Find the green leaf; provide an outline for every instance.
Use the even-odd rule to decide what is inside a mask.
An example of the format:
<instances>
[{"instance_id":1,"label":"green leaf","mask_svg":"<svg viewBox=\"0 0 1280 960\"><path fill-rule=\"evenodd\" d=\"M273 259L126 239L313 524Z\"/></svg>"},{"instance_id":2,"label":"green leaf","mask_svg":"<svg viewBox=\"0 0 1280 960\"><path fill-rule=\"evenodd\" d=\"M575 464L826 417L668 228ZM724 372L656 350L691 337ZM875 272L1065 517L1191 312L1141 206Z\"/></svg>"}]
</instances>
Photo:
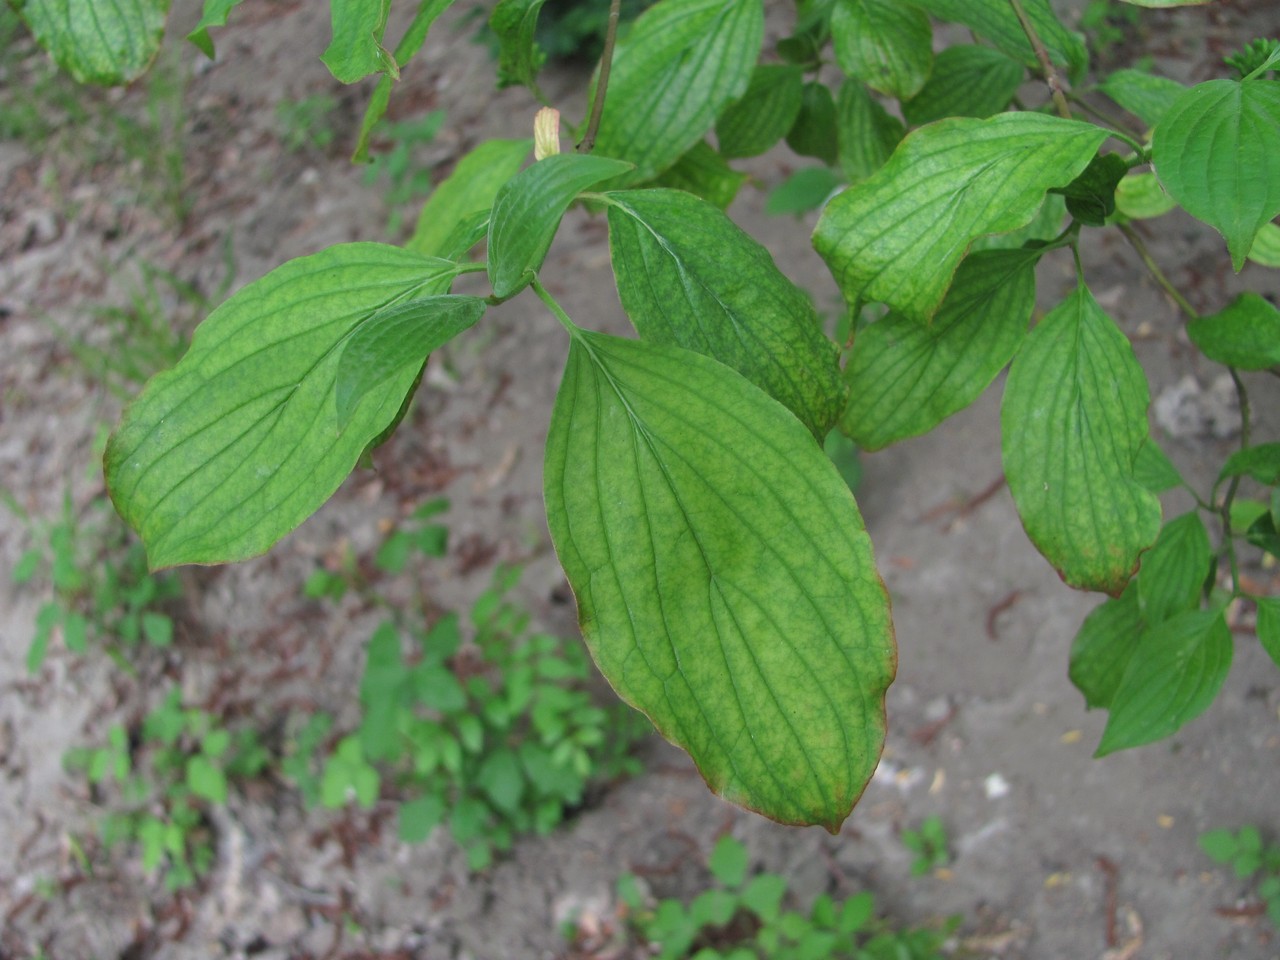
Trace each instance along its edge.
<instances>
[{"instance_id":1,"label":"green leaf","mask_svg":"<svg viewBox=\"0 0 1280 960\"><path fill-rule=\"evenodd\" d=\"M801 106L795 121L786 137L787 144L799 155L818 158L828 165L835 165L838 155L837 116L835 102L830 90L825 84L816 81L805 84L802 90Z\"/></svg>"},{"instance_id":2,"label":"green leaf","mask_svg":"<svg viewBox=\"0 0 1280 960\"><path fill-rule=\"evenodd\" d=\"M1270 267L1280 267L1280 227L1273 223L1267 223L1260 228L1248 255L1248 259L1263 266Z\"/></svg>"},{"instance_id":3,"label":"green leaf","mask_svg":"<svg viewBox=\"0 0 1280 960\"><path fill-rule=\"evenodd\" d=\"M929 76L933 61L931 23L922 9L896 0L836 0L831 15L831 30L836 61L846 75L857 78L873 89L900 100L910 99L921 90Z\"/></svg>"},{"instance_id":4,"label":"green leaf","mask_svg":"<svg viewBox=\"0 0 1280 960\"><path fill-rule=\"evenodd\" d=\"M814 246L825 259L850 303L859 298L884 302L912 318L925 322L935 313L969 244L981 235L1015 230L1033 219L1048 189L1069 184L1087 165L1108 133L1092 125L1029 113L1007 113L985 120L962 118L940 121L909 133L880 171L831 200L814 233Z\"/></svg>"},{"instance_id":5,"label":"green leaf","mask_svg":"<svg viewBox=\"0 0 1280 960\"><path fill-rule=\"evenodd\" d=\"M963 24L985 39L991 40L999 50L1028 67L1039 70L1037 57L1011 4L1006 0L914 0L915 4L939 19ZM1067 67L1072 80L1078 82L1088 66L1088 53L1083 37L1063 26L1047 0L1022 0L1022 5L1053 63Z\"/></svg>"},{"instance_id":6,"label":"green leaf","mask_svg":"<svg viewBox=\"0 0 1280 960\"><path fill-rule=\"evenodd\" d=\"M774 216L792 214L799 216L821 207L824 203L843 182L839 176L826 166L802 168L794 172L768 194L764 212Z\"/></svg>"},{"instance_id":7,"label":"green leaf","mask_svg":"<svg viewBox=\"0 0 1280 960\"><path fill-rule=\"evenodd\" d=\"M1026 246L1040 246L1058 236L1061 232L1066 220L1065 199L1059 194L1047 194L1039 210L1030 222L1023 227L1006 234L976 238L970 248L970 252L998 249L1016 249Z\"/></svg>"},{"instance_id":8,"label":"green leaf","mask_svg":"<svg viewBox=\"0 0 1280 960\"><path fill-rule=\"evenodd\" d=\"M726 363L791 410L816 437L823 438L844 407L846 392L840 376L837 347L823 335L809 297L779 271L768 252L719 210L689 194L663 189L607 193L612 261L622 304L640 336L650 342L682 346Z\"/></svg>"},{"instance_id":9,"label":"green leaf","mask_svg":"<svg viewBox=\"0 0 1280 960\"><path fill-rule=\"evenodd\" d=\"M41 47L78 82L102 85L124 85L140 77L155 59L162 41L170 0L28 0L15 6Z\"/></svg>"},{"instance_id":10,"label":"green leaf","mask_svg":"<svg viewBox=\"0 0 1280 960\"><path fill-rule=\"evenodd\" d=\"M451 6L454 0L420 0L418 11L395 49L394 58L396 70L389 70L380 77L365 112L352 158L352 163L363 163L368 161L368 150L371 134L388 109L393 84L400 68L404 67L422 47L432 25L437 17Z\"/></svg>"},{"instance_id":11,"label":"green leaf","mask_svg":"<svg viewBox=\"0 0 1280 960\"><path fill-rule=\"evenodd\" d=\"M725 925L732 919L736 906L736 898L727 891L719 889L710 889L698 894L689 905L689 916L692 923L698 927L711 926L715 927ZM708 948L703 948L691 960L720 960L720 954Z\"/></svg>"},{"instance_id":12,"label":"green leaf","mask_svg":"<svg viewBox=\"0 0 1280 960\"><path fill-rule=\"evenodd\" d=\"M519 291L540 267L565 212L580 192L601 182L619 176L632 168L629 163L600 156L585 154L559 154L544 158L514 176L499 189L493 204L488 237L488 274L495 297L506 298Z\"/></svg>"},{"instance_id":13,"label":"green leaf","mask_svg":"<svg viewBox=\"0 0 1280 960\"><path fill-rule=\"evenodd\" d=\"M984 251L968 257L957 270L955 279L932 323L925 325L895 312L858 331L845 373L850 386L850 403L841 417L840 428L864 449L877 450L903 438L922 434L975 400L1012 358L1024 340L1035 301L1035 267L1038 251Z\"/></svg>"},{"instance_id":14,"label":"green leaf","mask_svg":"<svg viewBox=\"0 0 1280 960\"><path fill-rule=\"evenodd\" d=\"M1121 107L1141 120L1148 129L1153 129L1160 123L1169 109L1187 88L1176 81L1135 69L1123 69L1111 73L1100 85L1100 89Z\"/></svg>"},{"instance_id":15,"label":"green leaf","mask_svg":"<svg viewBox=\"0 0 1280 960\"><path fill-rule=\"evenodd\" d=\"M390 305L380 310L355 329L342 346L335 380L335 403L339 430L345 429L364 398L387 382L420 370L430 353L476 323L485 311L485 301L477 297L450 295L436 295Z\"/></svg>"},{"instance_id":16,"label":"green leaf","mask_svg":"<svg viewBox=\"0 0 1280 960\"><path fill-rule=\"evenodd\" d=\"M1075 219L1088 226L1101 227L1116 210L1116 187L1129 170L1128 164L1120 154L1110 153L1095 157L1078 177L1064 187L1050 191L1065 196L1067 210Z\"/></svg>"},{"instance_id":17,"label":"green leaf","mask_svg":"<svg viewBox=\"0 0 1280 960\"><path fill-rule=\"evenodd\" d=\"M1116 186L1115 193L1116 208L1120 214L1133 219L1144 219L1158 217L1173 210L1177 205L1164 189L1155 174L1149 173L1131 173L1123 177Z\"/></svg>"},{"instance_id":18,"label":"green leaf","mask_svg":"<svg viewBox=\"0 0 1280 960\"><path fill-rule=\"evenodd\" d=\"M476 784L489 798L498 809L510 814L519 810L525 782L520 762L511 750L503 748L489 753L484 759L476 773Z\"/></svg>"},{"instance_id":19,"label":"green leaf","mask_svg":"<svg viewBox=\"0 0 1280 960\"><path fill-rule=\"evenodd\" d=\"M731 204L742 185L750 179L749 175L732 170L723 157L705 141L700 141L676 162L653 181L650 185L686 191L705 200L723 210Z\"/></svg>"},{"instance_id":20,"label":"green leaf","mask_svg":"<svg viewBox=\"0 0 1280 960\"><path fill-rule=\"evenodd\" d=\"M1137 580L1141 613L1146 624L1157 624L1179 613L1198 607L1201 594L1210 571L1211 555L1208 533L1197 512L1193 510L1166 523L1153 547L1143 555Z\"/></svg>"},{"instance_id":21,"label":"green leaf","mask_svg":"<svg viewBox=\"0 0 1280 960\"><path fill-rule=\"evenodd\" d=\"M188 759L186 766L186 782L193 795L216 804L226 803L228 789L225 774L205 754L196 754Z\"/></svg>"},{"instance_id":22,"label":"green leaf","mask_svg":"<svg viewBox=\"0 0 1280 960\"><path fill-rule=\"evenodd\" d=\"M514 85L522 85L537 93L537 74L545 63L546 55L538 46L535 36L539 12L546 0L499 0L489 19L489 25L498 42L498 89Z\"/></svg>"},{"instance_id":23,"label":"green leaf","mask_svg":"<svg viewBox=\"0 0 1280 960\"><path fill-rule=\"evenodd\" d=\"M901 120L891 114L871 96L863 84L855 80L847 80L842 84L837 101L837 134L839 167L849 182L856 183L870 177L886 163L904 136L905 130Z\"/></svg>"},{"instance_id":24,"label":"green leaf","mask_svg":"<svg viewBox=\"0 0 1280 960\"><path fill-rule=\"evenodd\" d=\"M1235 452L1228 459L1220 471L1219 481L1232 477L1248 475L1260 483L1271 486L1280 483L1280 442L1272 442L1252 446Z\"/></svg>"},{"instance_id":25,"label":"green leaf","mask_svg":"<svg viewBox=\"0 0 1280 960\"><path fill-rule=\"evenodd\" d=\"M1087 708L1109 708L1140 638L1143 627L1138 601L1137 586L1128 588L1119 598L1108 598L1089 614L1074 638L1070 654L1069 677L1073 685L1084 695Z\"/></svg>"},{"instance_id":26,"label":"green leaf","mask_svg":"<svg viewBox=\"0 0 1280 960\"><path fill-rule=\"evenodd\" d=\"M748 855L744 845L728 834L724 834L718 840L707 862L708 868L719 883L725 887L734 888L741 886L745 879L748 862Z\"/></svg>"},{"instance_id":27,"label":"green leaf","mask_svg":"<svg viewBox=\"0 0 1280 960\"><path fill-rule=\"evenodd\" d=\"M210 59L215 59L215 49L208 31L210 27L224 26L232 9L239 4L242 0L204 0L201 19L193 30L185 38L198 48Z\"/></svg>"},{"instance_id":28,"label":"green leaf","mask_svg":"<svg viewBox=\"0 0 1280 960\"><path fill-rule=\"evenodd\" d=\"M1142 7L1159 9L1166 8L1171 8L1179 6L1200 5L1208 4L1212 0L1122 0L1125 2Z\"/></svg>"},{"instance_id":29,"label":"green leaf","mask_svg":"<svg viewBox=\"0 0 1280 960\"><path fill-rule=\"evenodd\" d=\"M754 913L767 924L772 923L779 914L782 900L787 890L787 880L780 875L765 873L752 878L741 892L740 899L743 906Z\"/></svg>"},{"instance_id":30,"label":"green leaf","mask_svg":"<svg viewBox=\"0 0 1280 960\"><path fill-rule=\"evenodd\" d=\"M596 149L603 154L630 160L637 167L632 182L651 179L676 161L709 131L724 105L744 95L760 52L763 36L762 0L661 0L640 17L616 49Z\"/></svg>"},{"instance_id":31,"label":"green leaf","mask_svg":"<svg viewBox=\"0 0 1280 960\"><path fill-rule=\"evenodd\" d=\"M1257 598L1257 615L1256 632L1261 645L1275 663L1280 667L1280 598Z\"/></svg>"},{"instance_id":32,"label":"green leaf","mask_svg":"<svg viewBox=\"0 0 1280 960\"><path fill-rule=\"evenodd\" d=\"M1280 311L1262 296L1252 292L1245 292L1236 297L1227 307L1215 314L1192 320L1187 329L1188 336L1207 357L1220 363L1245 370L1262 370L1280 364Z\"/></svg>"},{"instance_id":33,"label":"green leaf","mask_svg":"<svg viewBox=\"0 0 1280 960\"><path fill-rule=\"evenodd\" d=\"M715 132L721 155L729 159L751 157L762 154L781 141L794 124L802 104L803 71L800 67L786 64L761 64L754 69L745 93L722 110L716 121Z\"/></svg>"},{"instance_id":34,"label":"green leaf","mask_svg":"<svg viewBox=\"0 0 1280 960\"><path fill-rule=\"evenodd\" d=\"M953 116L985 118L1003 111L1013 99L1026 76L1026 67L999 51L985 46L960 44L946 48L935 57L929 78L916 95L902 104L903 114L912 127Z\"/></svg>"},{"instance_id":35,"label":"green leaf","mask_svg":"<svg viewBox=\"0 0 1280 960\"><path fill-rule=\"evenodd\" d=\"M1257 518L1244 533L1246 541L1274 557L1280 559L1280 532L1272 514L1265 514Z\"/></svg>"},{"instance_id":36,"label":"green leaf","mask_svg":"<svg viewBox=\"0 0 1280 960\"><path fill-rule=\"evenodd\" d=\"M399 809L398 832L401 841L407 843L419 843L425 841L435 828L443 821L447 808L443 797L435 794L429 794L401 804Z\"/></svg>"},{"instance_id":37,"label":"green leaf","mask_svg":"<svg viewBox=\"0 0 1280 960\"><path fill-rule=\"evenodd\" d=\"M1164 187L1191 215L1217 229L1225 237L1235 270L1239 272L1260 228L1280 213L1280 83L1268 80L1237 81L1221 79L1197 85L1181 94L1153 131L1152 162Z\"/></svg>"},{"instance_id":38,"label":"green leaf","mask_svg":"<svg viewBox=\"0 0 1280 960\"><path fill-rule=\"evenodd\" d=\"M330 0L332 40L320 58L335 78L345 84L354 83L373 73L386 73L393 77L398 76L398 66L394 57L382 44L391 0Z\"/></svg>"},{"instance_id":39,"label":"green leaf","mask_svg":"<svg viewBox=\"0 0 1280 960\"><path fill-rule=\"evenodd\" d=\"M487 140L463 156L448 177L437 186L421 210L414 233L406 245L408 249L427 255L450 259L465 254L466 250L460 250L459 227L475 215L488 213L501 187L517 174L532 149L532 139Z\"/></svg>"},{"instance_id":40,"label":"green leaf","mask_svg":"<svg viewBox=\"0 0 1280 960\"><path fill-rule=\"evenodd\" d=\"M1070 586L1119 595L1138 566L1138 556L1156 539L1160 529L1160 503L1134 478L1134 461L1147 436L1148 386L1130 343L1082 285L1033 329L1010 371L1002 407L1003 460L1010 489L1028 536Z\"/></svg>"},{"instance_id":41,"label":"green leaf","mask_svg":"<svg viewBox=\"0 0 1280 960\"><path fill-rule=\"evenodd\" d=\"M289 262L239 291L200 324L188 353L175 368L155 377L129 407L107 446L104 462L111 497L122 517L142 536L152 569L180 564L229 562L259 555L315 511L343 481L366 446L397 414L417 371L409 368L368 395L344 431L338 430L333 394L342 341L360 324L390 304L408 299L456 274L457 266L383 244L344 244Z\"/></svg>"},{"instance_id":42,"label":"green leaf","mask_svg":"<svg viewBox=\"0 0 1280 960\"><path fill-rule=\"evenodd\" d=\"M1233 831L1226 829L1216 829L1205 832L1199 836L1199 846L1210 858L1219 863L1228 863L1232 861L1238 852L1239 846Z\"/></svg>"},{"instance_id":43,"label":"green leaf","mask_svg":"<svg viewBox=\"0 0 1280 960\"><path fill-rule=\"evenodd\" d=\"M141 626L143 635L150 644L157 647L167 647L172 643L173 633L173 622L167 615L151 611L143 613L141 620Z\"/></svg>"},{"instance_id":44,"label":"green leaf","mask_svg":"<svg viewBox=\"0 0 1280 960\"><path fill-rule=\"evenodd\" d=\"M1143 633L1112 701L1108 721L1095 756L1100 757L1116 751L1149 743L1171 735L1210 706L1227 675L1232 658L1232 638L1221 611L1190 611L1149 628Z\"/></svg>"},{"instance_id":45,"label":"green leaf","mask_svg":"<svg viewBox=\"0 0 1280 960\"><path fill-rule=\"evenodd\" d=\"M874 771L884 741L884 693L897 667L888 603L856 505L843 481L797 419L730 369L691 351L576 331L548 434L545 491L551 536L576 595L583 635L602 672L623 698L647 714L664 735L690 752L712 790L733 801L784 823L818 823L836 831Z\"/></svg>"},{"instance_id":46,"label":"green leaf","mask_svg":"<svg viewBox=\"0 0 1280 960\"><path fill-rule=\"evenodd\" d=\"M1186 484L1174 465L1153 438L1149 436L1146 442L1141 446L1134 464L1134 479L1146 489L1154 494L1158 494Z\"/></svg>"}]
</instances>

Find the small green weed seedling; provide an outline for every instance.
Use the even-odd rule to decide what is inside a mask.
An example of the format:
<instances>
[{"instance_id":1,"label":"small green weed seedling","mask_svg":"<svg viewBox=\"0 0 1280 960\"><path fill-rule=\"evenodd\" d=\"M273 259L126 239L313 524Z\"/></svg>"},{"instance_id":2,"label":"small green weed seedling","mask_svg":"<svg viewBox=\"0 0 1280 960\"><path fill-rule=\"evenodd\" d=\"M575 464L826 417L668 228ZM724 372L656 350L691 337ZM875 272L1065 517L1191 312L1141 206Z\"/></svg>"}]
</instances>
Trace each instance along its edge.
<instances>
[{"instance_id":1,"label":"small green weed seedling","mask_svg":"<svg viewBox=\"0 0 1280 960\"><path fill-rule=\"evenodd\" d=\"M423 199L432 190L432 168L422 163L417 155L420 149L432 143L445 121L445 112L436 110L416 119L398 122L384 122L375 129L374 140L385 140L391 142L388 150L372 155L370 164L364 175L364 182L368 187L386 181L386 201L390 210L387 232L393 236L399 236L404 220L404 210L410 202Z\"/></svg>"},{"instance_id":2,"label":"small green weed seedling","mask_svg":"<svg viewBox=\"0 0 1280 960\"><path fill-rule=\"evenodd\" d=\"M948 838L944 824L938 816L929 816L922 821L918 830L907 829L902 832L902 840L905 846L916 855L911 870L913 876L920 876L940 868L946 867L950 860Z\"/></svg>"},{"instance_id":3,"label":"small green weed seedling","mask_svg":"<svg viewBox=\"0 0 1280 960\"><path fill-rule=\"evenodd\" d=\"M1257 826L1247 825L1234 832L1227 829L1215 829L1202 834L1199 839L1200 846L1209 857L1218 863L1231 865L1237 877L1242 880L1258 877L1256 892L1266 906L1267 915L1275 928L1280 929L1280 844L1265 843Z\"/></svg>"},{"instance_id":4,"label":"small green weed seedling","mask_svg":"<svg viewBox=\"0 0 1280 960\"><path fill-rule=\"evenodd\" d=\"M634 875L624 875L618 882L618 900L627 908L632 929L655 949L658 960L898 960L934 960L940 958L943 945L960 920L952 917L939 930L922 928L896 930L874 916L874 897L867 891L839 901L825 893L817 897L806 912L782 908L789 889L785 877L765 872L748 878L748 852L740 842L727 835L720 838L707 862L717 884L687 904L669 898L655 904L648 901Z\"/></svg>"},{"instance_id":5,"label":"small green weed seedling","mask_svg":"<svg viewBox=\"0 0 1280 960\"><path fill-rule=\"evenodd\" d=\"M118 798L100 826L106 848L133 843L140 845L143 867L149 873L160 869L167 889L175 890L190 886L211 867L214 855L213 838L204 814L209 805L226 804L230 778L253 776L262 770L270 758L251 727L233 734L206 711L182 707L179 691L175 688L141 724L138 743L133 745L124 726L117 724L110 729L106 746L70 750L63 760L68 770L83 772L100 796L112 782L118 786Z\"/></svg>"},{"instance_id":6,"label":"small green weed seedling","mask_svg":"<svg viewBox=\"0 0 1280 960\"><path fill-rule=\"evenodd\" d=\"M143 640L154 646L167 646L173 641L173 622L163 605L182 594L176 575L148 573L143 547L117 522L104 496L91 501L83 517L66 494L61 515L49 521L32 520L10 495L3 501L26 526L33 544L22 555L10 575L17 586L48 582L52 596L39 609L25 664L33 674L43 665L51 640L57 633L70 651L83 654L92 642L102 643L113 656Z\"/></svg>"},{"instance_id":7,"label":"small green weed seedling","mask_svg":"<svg viewBox=\"0 0 1280 960\"><path fill-rule=\"evenodd\" d=\"M339 741L317 778L313 765L301 759L294 764L300 786L327 807L372 806L384 790L399 799L399 834L407 842L420 842L442 823L465 851L470 869L483 869L521 833L547 833L583 800L589 784L636 771L639 764L627 754L642 727L625 708L600 709L584 686L590 672L584 652L554 636L529 632L528 615L503 598L519 577L516 570L499 571L493 587L477 600L470 613L471 642L464 643L462 623L456 613L445 616L426 631L385 621L371 637L360 693L363 715L358 729ZM326 724L304 730L313 755ZM384 564L402 566L398 549ZM408 537L421 550L420 536L427 527ZM414 641L411 652L404 649L405 635Z\"/></svg>"},{"instance_id":8,"label":"small green weed seedling","mask_svg":"<svg viewBox=\"0 0 1280 960\"><path fill-rule=\"evenodd\" d=\"M319 94L292 101L282 101L276 105L276 117L280 127L280 138L288 152L300 152L309 150L324 151L331 146L337 134L333 124L332 115L339 105L337 99L327 94Z\"/></svg>"}]
</instances>

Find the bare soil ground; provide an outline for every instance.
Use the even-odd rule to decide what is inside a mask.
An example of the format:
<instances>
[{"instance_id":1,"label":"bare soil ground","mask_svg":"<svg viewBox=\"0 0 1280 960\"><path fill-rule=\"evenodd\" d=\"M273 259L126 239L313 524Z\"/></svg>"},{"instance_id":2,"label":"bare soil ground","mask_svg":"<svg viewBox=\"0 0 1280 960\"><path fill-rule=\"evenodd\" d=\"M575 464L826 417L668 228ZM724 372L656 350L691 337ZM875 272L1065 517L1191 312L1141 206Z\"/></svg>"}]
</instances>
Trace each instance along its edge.
<instances>
[{"instance_id":1,"label":"bare soil ground","mask_svg":"<svg viewBox=\"0 0 1280 960\"><path fill-rule=\"evenodd\" d=\"M873 890L880 910L906 924L961 913L957 956L1128 960L1280 957L1280 943L1239 882L1198 851L1200 831L1249 823L1280 830L1280 675L1249 634L1239 636L1232 673L1214 707L1171 740L1093 761L1105 717L1089 713L1065 676L1070 640L1097 598L1069 591L1027 543L1000 473L999 384L933 434L867 457L859 496L894 603L902 669L889 697L890 741L877 776L840 835L777 826L711 797L682 753L656 741L645 746L646 774L618 785L551 837L521 841L512 855L475 877L443 833L416 847L399 844L383 808L370 814L305 811L295 791L278 777L239 788L214 822L219 857L207 882L175 898L143 870L136 853L104 854L95 838L100 809L60 759L73 746L102 743L111 723L136 721L168 689L266 728L298 704L330 710L349 725L374 610L302 600L304 578L348 544L367 551L385 522L437 494L450 498L451 552L416 585L446 610L476 596L496 562L525 564L521 596L542 626L571 636L576 627L546 535L540 496L541 448L566 344L555 320L528 296L507 304L434 360L409 422L329 505L267 557L231 568L186 571L176 646L138 652L131 675L99 653L75 656L56 643L40 673L28 677L23 663L41 593L0 579L0 958L606 957L623 953L564 941L557 925L573 914L606 929L617 921L612 886L621 871L637 872L658 895L689 895L706 884L705 855L726 830L746 842L754 865L787 874L798 897ZM126 303L146 261L212 293L224 275L223 242L231 242L237 287L291 258L346 240L388 240L386 203L344 159L368 91L338 88L316 57L328 41L326 4L247 0L220 34L215 64L178 43L195 9L175 13L173 60L183 80L180 191L192 207L180 224L158 199L156 167L94 136L0 141L0 484L35 518L56 515L66 490L79 510L102 491L94 438L117 417L121 401L83 375L53 325L88 343L100 336L95 307ZM1134 340L1151 381L1157 433L1181 470L1203 482L1231 447L1238 422L1211 366L1190 347L1178 312L1111 233L1085 264L1092 289ZM443 172L482 137L527 135L536 105L521 91L494 92L488 52L472 43L474 3L463 2L435 32L393 101L401 117L441 107L448 121L421 159ZM1194 81L1215 75L1222 53L1277 26L1270 1L1144 14L1138 43ZM1216 309L1241 287L1280 292L1276 273L1253 265L1232 276L1215 233L1173 215L1145 226L1154 255L1199 308ZM579 323L623 333L602 224L576 212L566 220L546 270L556 294ZM761 190L748 187L731 212L827 310L837 297L807 239L814 222L764 217ZM286 150L275 104L323 93L338 99L333 147ZM914 879L900 832L934 813L947 824L953 857L948 869ZM1271 378L1251 377L1258 440L1280 437L1280 395ZM31 539L26 527L0 512L0 571L10 570ZM1048 307L1074 282L1066 255L1041 265L1040 302ZM570 115L582 113L584 75L559 71L546 91ZM145 90L93 95L104 109L146 116ZM777 184L797 160L782 150L752 166L762 186ZM1275 570L1249 571L1277 592Z\"/></svg>"}]
</instances>

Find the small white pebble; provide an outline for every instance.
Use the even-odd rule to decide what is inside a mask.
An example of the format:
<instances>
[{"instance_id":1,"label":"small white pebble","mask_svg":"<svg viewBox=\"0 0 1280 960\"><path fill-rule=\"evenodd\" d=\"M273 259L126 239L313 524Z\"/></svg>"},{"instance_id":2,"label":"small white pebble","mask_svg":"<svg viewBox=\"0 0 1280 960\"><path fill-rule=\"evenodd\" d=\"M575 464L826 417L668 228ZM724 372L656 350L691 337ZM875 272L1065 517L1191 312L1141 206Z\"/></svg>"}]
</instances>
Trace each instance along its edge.
<instances>
[{"instance_id":1,"label":"small white pebble","mask_svg":"<svg viewBox=\"0 0 1280 960\"><path fill-rule=\"evenodd\" d=\"M985 793L988 799L999 799L1009 794L1010 786L1007 780L1000 773L994 773L985 778L984 783L984 787Z\"/></svg>"}]
</instances>

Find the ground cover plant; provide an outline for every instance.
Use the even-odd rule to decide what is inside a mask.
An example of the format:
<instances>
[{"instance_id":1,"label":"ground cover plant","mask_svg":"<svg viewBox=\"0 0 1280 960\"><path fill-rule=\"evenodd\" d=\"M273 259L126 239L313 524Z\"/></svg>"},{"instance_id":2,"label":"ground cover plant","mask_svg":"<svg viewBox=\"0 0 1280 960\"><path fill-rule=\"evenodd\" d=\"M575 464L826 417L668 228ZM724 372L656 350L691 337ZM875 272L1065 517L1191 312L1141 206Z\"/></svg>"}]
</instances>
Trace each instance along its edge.
<instances>
[{"instance_id":1,"label":"ground cover plant","mask_svg":"<svg viewBox=\"0 0 1280 960\"><path fill-rule=\"evenodd\" d=\"M876 766L884 736L883 695L897 667L889 604L856 503L822 447L834 429L869 450L927 431L971 402L1008 366L1001 417L1004 472L1029 538L1068 585L1109 595L1076 636L1070 674L1090 705L1110 712L1099 755L1165 738L1209 706L1229 669L1234 640L1226 616L1237 600L1256 612L1256 637L1280 661L1280 599L1257 595L1244 571L1263 554L1280 554L1280 444L1254 440L1247 377L1273 374L1280 361L1280 311L1249 292L1200 317L1149 255L1135 222L1180 208L1220 232L1231 267L1279 264L1280 44L1264 37L1228 58L1219 77L1191 86L1127 67L1092 77L1085 45L1042 0L802 1L791 36L764 50L761 0L660 0L603 52L589 116L573 126L578 150L560 153L557 113L543 113L531 140L495 140L477 146L427 201L407 245L345 244L284 264L213 311L179 365L154 379L130 407L106 451L107 478L116 507L142 537L153 567L233 561L261 553L305 519L403 416L428 354L514 295L537 296L567 331L568 357L549 432L544 473L548 521L593 658L618 692L691 754L714 791L777 820L839 828ZM1158 493L1185 484L1147 432L1148 386L1127 339L1091 294L1077 251L1108 229L1121 234L1188 318L1188 335L1208 359L1226 364L1240 397L1241 444L1191 511L1164 522ZM824 204L813 242L847 299L846 338L828 339L809 300L723 212L743 180L730 164L782 142L826 168L812 183L844 186ZM551 296L540 271L563 212L580 200L606 217L619 298L640 339L619 339L580 327ZM398 77L448 2L425 0L392 50L382 4L333 3L334 39L323 60L345 83L381 73L356 154L362 157ZM111 83L136 76L153 57L166 4L136 0L137 24L123 47L32 4L23 11L36 37L78 78ZM504 0L494 12L504 81L536 85L538 0ZM1053 256L1075 264L1078 287L1033 325L1036 263ZM193 40L207 51L235 2L210 0ZM933 53L934 21L959 22L979 41ZM451 294L454 280L485 273L487 296ZM1019 97L1029 75L1043 81L1037 100Z\"/></svg>"}]
</instances>

